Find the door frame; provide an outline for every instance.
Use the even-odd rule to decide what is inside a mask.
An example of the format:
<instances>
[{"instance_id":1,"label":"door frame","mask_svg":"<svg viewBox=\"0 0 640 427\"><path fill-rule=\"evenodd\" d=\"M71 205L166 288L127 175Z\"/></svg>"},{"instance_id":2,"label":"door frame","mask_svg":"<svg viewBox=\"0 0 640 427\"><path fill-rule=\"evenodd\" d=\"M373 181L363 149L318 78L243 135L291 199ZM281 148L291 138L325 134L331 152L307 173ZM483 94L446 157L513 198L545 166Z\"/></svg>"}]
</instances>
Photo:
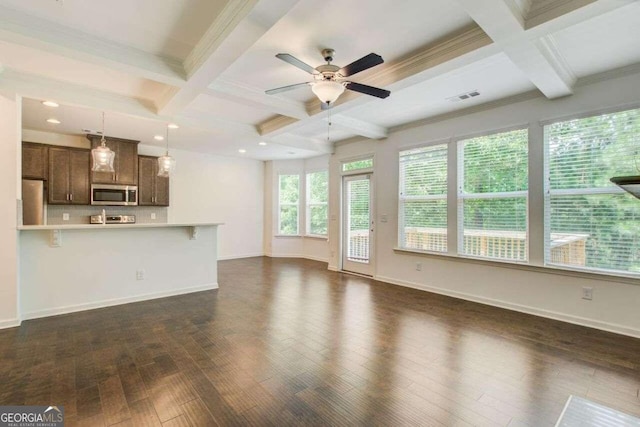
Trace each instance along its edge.
<instances>
[{"instance_id":1,"label":"door frame","mask_svg":"<svg viewBox=\"0 0 640 427\"><path fill-rule=\"evenodd\" d=\"M341 208L339 262L340 271L347 273L361 275L371 277L375 277L375 252L376 232L375 211L374 196L375 186L373 168L354 170L341 173L341 187L340 202ZM359 271L345 269L346 242L348 231L346 229L348 222L347 217L348 213L347 209L346 196L347 186L345 185L346 181L366 176L369 181L369 231L369 262L361 265L367 266ZM349 159L340 163L347 163L354 160ZM360 159L373 158L373 156L368 156Z\"/></svg>"}]
</instances>

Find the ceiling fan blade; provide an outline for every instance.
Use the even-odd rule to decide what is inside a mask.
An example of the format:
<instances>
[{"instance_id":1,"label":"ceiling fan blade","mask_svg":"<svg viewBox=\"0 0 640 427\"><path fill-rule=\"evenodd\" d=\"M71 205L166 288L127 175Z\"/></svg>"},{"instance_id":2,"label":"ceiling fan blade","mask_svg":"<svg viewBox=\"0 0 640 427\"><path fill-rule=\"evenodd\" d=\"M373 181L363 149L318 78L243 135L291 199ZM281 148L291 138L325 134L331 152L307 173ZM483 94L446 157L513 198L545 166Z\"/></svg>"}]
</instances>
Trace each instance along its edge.
<instances>
[{"instance_id":1,"label":"ceiling fan blade","mask_svg":"<svg viewBox=\"0 0 640 427\"><path fill-rule=\"evenodd\" d=\"M346 89L358 92L380 98L386 98L390 95L390 91L374 87L353 82L346 82Z\"/></svg>"},{"instance_id":2,"label":"ceiling fan blade","mask_svg":"<svg viewBox=\"0 0 640 427\"><path fill-rule=\"evenodd\" d=\"M338 72L341 76L346 77L350 76L375 66L383 63L384 61L382 57L374 53L371 53L367 55L338 70Z\"/></svg>"},{"instance_id":3,"label":"ceiling fan blade","mask_svg":"<svg viewBox=\"0 0 640 427\"><path fill-rule=\"evenodd\" d=\"M304 83L300 83L281 87L265 91L266 94L270 95L288 91L295 89L299 87L310 85L309 81Z\"/></svg>"},{"instance_id":4,"label":"ceiling fan blade","mask_svg":"<svg viewBox=\"0 0 640 427\"><path fill-rule=\"evenodd\" d=\"M309 65L289 54L283 53L278 53L276 57L298 68L311 74L318 74L317 70Z\"/></svg>"}]
</instances>

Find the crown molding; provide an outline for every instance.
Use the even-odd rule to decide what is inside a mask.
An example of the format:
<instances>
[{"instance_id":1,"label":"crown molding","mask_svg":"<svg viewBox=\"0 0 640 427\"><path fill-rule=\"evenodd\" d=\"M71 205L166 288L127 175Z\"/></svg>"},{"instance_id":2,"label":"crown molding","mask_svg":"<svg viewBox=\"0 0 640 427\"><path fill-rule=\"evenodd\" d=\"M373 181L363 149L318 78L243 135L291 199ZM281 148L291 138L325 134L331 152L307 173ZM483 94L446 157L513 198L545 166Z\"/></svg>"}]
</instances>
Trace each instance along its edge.
<instances>
[{"instance_id":1,"label":"crown molding","mask_svg":"<svg viewBox=\"0 0 640 427\"><path fill-rule=\"evenodd\" d=\"M256 126L260 135L267 135L272 133L278 130L293 124L299 122L297 119L285 116L279 115L260 123Z\"/></svg>"},{"instance_id":2,"label":"crown molding","mask_svg":"<svg viewBox=\"0 0 640 427\"><path fill-rule=\"evenodd\" d=\"M569 13L575 10L595 2L597 0L532 0L528 13L525 16L525 28L527 29L531 28Z\"/></svg>"},{"instance_id":3,"label":"crown molding","mask_svg":"<svg viewBox=\"0 0 640 427\"><path fill-rule=\"evenodd\" d=\"M188 77L194 74L210 57L242 20L245 19L258 2L258 0L228 0L225 6L186 58L183 63L184 68Z\"/></svg>"}]
</instances>

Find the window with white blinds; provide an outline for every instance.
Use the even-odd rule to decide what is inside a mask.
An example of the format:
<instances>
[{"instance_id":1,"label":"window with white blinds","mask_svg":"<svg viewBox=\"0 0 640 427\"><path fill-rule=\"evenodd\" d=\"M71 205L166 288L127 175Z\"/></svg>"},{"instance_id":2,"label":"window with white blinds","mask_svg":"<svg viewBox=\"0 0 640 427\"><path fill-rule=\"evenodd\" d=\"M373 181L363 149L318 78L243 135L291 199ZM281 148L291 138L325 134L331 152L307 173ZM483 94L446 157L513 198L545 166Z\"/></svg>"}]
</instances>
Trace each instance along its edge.
<instances>
[{"instance_id":1,"label":"window with white blinds","mask_svg":"<svg viewBox=\"0 0 640 427\"><path fill-rule=\"evenodd\" d=\"M399 194L399 244L400 248L442 252L447 252L447 144L440 144L427 147L403 151L399 155L400 183Z\"/></svg>"},{"instance_id":2,"label":"window with white blinds","mask_svg":"<svg viewBox=\"0 0 640 427\"><path fill-rule=\"evenodd\" d=\"M528 257L527 209L528 195L528 129L521 129L458 141L458 239L458 253L470 256L513 261L526 261Z\"/></svg>"},{"instance_id":3,"label":"window with white blinds","mask_svg":"<svg viewBox=\"0 0 640 427\"><path fill-rule=\"evenodd\" d=\"M328 171L320 171L306 174L306 234L313 235L327 236L328 206Z\"/></svg>"},{"instance_id":4,"label":"window with white blinds","mask_svg":"<svg viewBox=\"0 0 640 427\"><path fill-rule=\"evenodd\" d=\"M283 235L299 235L299 216L300 176L296 174L294 175L284 175L279 175L279 187L278 198L279 202L278 219L278 234Z\"/></svg>"},{"instance_id":5,"label":"window with white blinds","mask_svg":"<svg viewBox=\"0 0 640 427\"><path fill-rule=\"evenodd\" d=\"M640 109L626 111L554 123L544 127L547 182L545 202L545 262L551 265L569 266L574 268L629 273L640 273L640 201L608 181L613 176L639 175L640 157Z\"/></svg>"}]
</instances>

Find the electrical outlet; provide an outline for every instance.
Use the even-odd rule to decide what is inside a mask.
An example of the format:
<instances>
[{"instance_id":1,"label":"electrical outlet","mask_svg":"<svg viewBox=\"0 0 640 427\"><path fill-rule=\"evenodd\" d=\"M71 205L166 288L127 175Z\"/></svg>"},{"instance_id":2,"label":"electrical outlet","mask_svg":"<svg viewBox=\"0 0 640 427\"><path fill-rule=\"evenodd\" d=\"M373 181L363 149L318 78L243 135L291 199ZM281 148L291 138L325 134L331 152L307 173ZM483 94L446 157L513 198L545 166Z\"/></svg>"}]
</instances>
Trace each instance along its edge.
<instances>
[{"instance_id":1,"label":"electrical outlet","mask_svg":"<svg viewBox=\"0 0 640 427\"><path fill-rule=\"evenodd\" d=\"M593 288L591 287L583 287L582 290L582 299L588 300L592 300L593 298Z\"/></svg>"},{"instance_id":2,"label":"electrical outlet","mask_svg":"<svg viewBox=\"0 0 640 427\"><path fill-rule=\"evenodd\" d=\"M421 262L417 262L416 265L416 271L422 271L422 264Z\"/></svg>"},{"instance_id":3,"label":"electrical outlet","mask_svg":"<svg viewBox=\"0 0 640 427\"><path fill-rule=\"evenodd\" d=\"M63 213L62 217L63 221L69 221L70 218L69 213Z\"/></svg>"},{"instance_id":4,"label":"electrical outlet","mask_svg":"<svg viewBox=\"0 0 640 427\"><path fill-rule=\"evenodd\" d=\"M383 214L382 216L381 214L381 222L383 223L387 223L388 221L388 216L387 214Z\"/></svg>"},{"instance_id":5,"label":"electrical outlet","mask_svg":"<svg viewBox=\"0 0 640 427\"><path fill-rule=\"evenodd\" d=\"M156 219L156 213L154 212L155 213L151 213L151 219L154 220Z\"/></svg>"},{"instance_id":6,"label":"electrical outlet","mask_svg":"<svg viewBox=\"0 0 640 427\"><path fill-rule=\"evenodd\" d=\"M144 280L145 278L145 270L143 269L141 269L136 271L136 280Z\"/></svg>"}]
</instances>

